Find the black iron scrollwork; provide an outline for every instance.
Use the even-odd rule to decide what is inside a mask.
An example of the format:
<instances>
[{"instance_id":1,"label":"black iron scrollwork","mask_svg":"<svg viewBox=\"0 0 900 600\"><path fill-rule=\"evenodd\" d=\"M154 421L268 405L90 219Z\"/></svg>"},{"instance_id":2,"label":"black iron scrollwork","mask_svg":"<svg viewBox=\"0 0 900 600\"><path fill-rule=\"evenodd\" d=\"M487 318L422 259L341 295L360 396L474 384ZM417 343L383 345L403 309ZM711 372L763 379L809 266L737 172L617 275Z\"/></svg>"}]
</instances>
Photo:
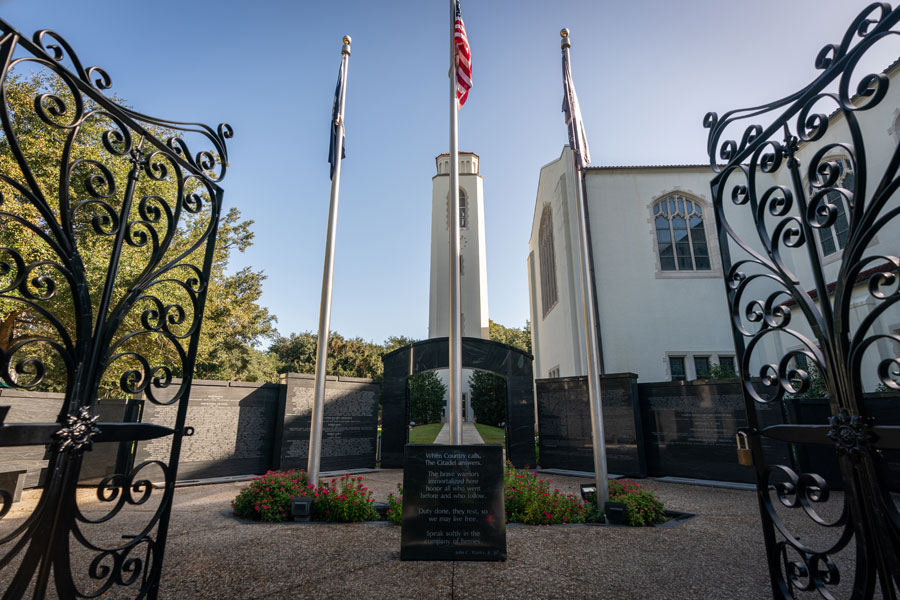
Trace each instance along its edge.
<instances>
[{"instance_id":1,"label":"black iron scrollwork","mask_svg":"<svg viewBox=\"0 0 900 600\"><path fill-rule=\"evenodd\" d=\"M93 446L93 437L101 431L96 426L100 415L92 416L89 408L81 407L76 415L68 414L66 426L56 432L55 437L57 441L58 447L61 452L69 451L78 452L91 450Z\"/></svg>"},{"instance_id":2,"label":"black iron scrollwork","mask_svg":"<svg viewBox=\"0 0 900 600\"><path fill-rule=\"evenodd\" d=\"M811 506L833 500L823 477L781 465L767 466L759 444L753 449L773 591L786 598L808 590L830 599L842 578L834 556L854 540L858 548L851 597L870 599L879 585L886 598L900 596L900 514L888 495L879 449L886 443L874 431L889 432L890 426L872 425L865 394L879 385L886 390L900 390L900 362L896 348L900 339L885 318L896 318L900 293L900 263L896 232L900 178L900 147L882 133L893 123L896 83L885 73L866 73L859 64L874 45L897 36L900 11L885 3L872 3L855 18L839 43L826 45L814 60L818 74L809 85L782 99L756 107L706 115L703 125L709 130L707 150L714 175L711 185L724 277L749 424L759 428L757 409L762 404L778 404L815 391L827 397L832 415L829 422L788 427L794 438L778 437L791 443L831 443L840 461L846 498L836 521L824 521ZM837 541L826 547L811 549L779 517L776 508L801 508L816 527L838 531ZM780 502L768 498L774 489ZM878 121L873 129L863 125Z\"/></svg>"},{"instance_id":3,"label":"black iron scrollwork","mask_svg":"<svg viewBox=\"0 0 900 600\"><path fill-rule=\"evenodd\" d=\"M136 430L98 422L97 400L102 394L141 395L145 401L183 407L190 389L221 207L231 126L161 120L122 106L102 93L113 85L110 75L99 66L86 67L63 36L48 30L37 31L30 40L0 20L0 314L13 320L12 336L0 342L0 380L8 387L64 392L59 424L42 424L25 443L49 447L46 481L34 510L0 540L0 596L41 598L51 590L60 598L94 598L116 587L139 598L156 598L178 460L186 410L178 410L172 428L145 424L141 440L170 435L170 462L151 461L102 479L89 509L82 507L76 489L84 456L96 441L116 441L130 446ZM139 506L146 522L140 531L129 531L123 543L110 545L108 535L96 535L96 527L113 526L121 512ZM0 519L9 515L12 497L0 490ZM165 484L156 491L150 477ZM8 427L19 435L31 429Z\"/></svg>"},{"instance_id":4,"label":"black iron scrollwork","mask_svg":"<svg viewBox=\"0 0 900 600\"><path fill-rule=\"evenodd\" d=\"M847 455L855 459L859 458L860 454L865 451L874 438L869 425L864 418L857 415L851 415L843 408L838 415L829 418L830 428L827 435L836 445L837 452L842 455Z\"/></svg>"}]
</instances>

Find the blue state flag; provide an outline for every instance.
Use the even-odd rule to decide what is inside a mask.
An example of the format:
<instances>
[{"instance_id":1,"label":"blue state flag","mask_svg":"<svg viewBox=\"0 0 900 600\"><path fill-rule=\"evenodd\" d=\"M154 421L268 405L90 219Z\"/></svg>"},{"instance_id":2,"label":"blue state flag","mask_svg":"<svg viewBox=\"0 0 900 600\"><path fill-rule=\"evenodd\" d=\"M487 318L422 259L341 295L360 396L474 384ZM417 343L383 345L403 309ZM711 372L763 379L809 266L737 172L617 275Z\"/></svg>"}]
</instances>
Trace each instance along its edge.
<instances>
[{"instance_id":1,"label":"blue state flag","mask_svg":"<svg viewBox=\"0 0 900 600\"><path fill-rule=\"evenodd\" d=\"M331 130L328 161L330 164L330 177L333 179L335 168L338 160L337 153L337 137L339 129L342 131L341 142L342 149L341 158L346 158L346 153L345 138L340 121L343 115L340 115L342 90L343 90L343 68L340 68L334 96L331 124Z\"/></svg>"}]
</instances>

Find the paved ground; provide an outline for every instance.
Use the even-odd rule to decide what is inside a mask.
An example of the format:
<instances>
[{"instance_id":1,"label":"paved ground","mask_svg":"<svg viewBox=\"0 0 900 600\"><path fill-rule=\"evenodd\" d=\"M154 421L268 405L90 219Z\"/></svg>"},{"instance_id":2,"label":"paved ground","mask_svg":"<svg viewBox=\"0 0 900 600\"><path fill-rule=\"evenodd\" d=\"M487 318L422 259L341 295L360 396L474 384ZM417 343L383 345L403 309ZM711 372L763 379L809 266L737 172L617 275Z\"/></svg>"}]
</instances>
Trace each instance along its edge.
<instances>
[{"instance_id":1,"label":"paved ground","mask_svg":"<svg viewBox=\"0 0 900 600\"><path fill-rule=\"evenodd\" d=\"M230 516L230 501L245 484L233 483L177 488L160 597L167 599L360 598L686 598L767 598L770 594L755 492L646 481L647 486L655 487L670 509L694 513L698 516L674 528L639 528L571 526L534 527L510 525L507 536L509 560L498 563L400 562L400 527L383 524L262 524L241 522ZM384 470L362 475L365 484L383 501L402 479L401 470ZM152 508L143 504L115 517L116 532L139 528ZM19 504L0 523L0 536L29 512L35 492L25 492L31 500ZM584 479L549 475L555 488L575 492ZM84 491L79 503L86 515L100 514L95 492ZM810 520L797 517L798 509L784 518L800 531ZM829 503L838 502L831 510L840 510L841 494L833 494ZM114 592L104 597L133 597ZM807 544L816 541L801 531Z\"/></svg>"},{"instance_id":2,"label":"paved ground","mask_svg":"<svg viewBox=\"0 0 900 600\"><path fill-rule=\"evenodd\" d=\"M485 444L473 423L469 422L462 422L462 431L463 443L468 444ZM433 443L438 444L450 444L450 434L449 423L445 423L435 439Z\"/></svg>"}]
</instances>

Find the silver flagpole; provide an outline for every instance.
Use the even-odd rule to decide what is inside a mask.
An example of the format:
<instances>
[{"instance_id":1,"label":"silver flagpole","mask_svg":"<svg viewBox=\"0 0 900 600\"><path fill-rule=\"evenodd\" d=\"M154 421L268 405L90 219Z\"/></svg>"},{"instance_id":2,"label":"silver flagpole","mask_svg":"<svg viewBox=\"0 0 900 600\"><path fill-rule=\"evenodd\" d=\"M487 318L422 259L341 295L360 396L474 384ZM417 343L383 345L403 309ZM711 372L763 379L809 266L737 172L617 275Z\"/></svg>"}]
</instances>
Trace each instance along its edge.
<instances>
[{"instance_id":1,"label":"silver flagpole","mask_svg":"<svg viewBox=\"0 0 900 600\"><path fill-rule=\"evenodd\" d=\"M333 282L334 247L336 235L341 166L343 150L344 124L343 120L347 81L347 74L351 37L344 35L342 48L340 106L337 121L338 131L335 137L336 151L332 182L321 298L315 378L315 395L311 418L308 460L308 481L316 487L318 483L321 453L328 343L329 337Z\"/></svg>"},{"instance_id":2,"label":"silver flagpole","mask_svg":"<svg viewBox=\"0 0 900 600\"><path fill-rule=\"evenodd\" d=\"M598 357L598 342L593 310L594 296L594 283L590 273L586 222L585 217L582 168L579 163L578 157L574 156L580 149L573 146L576 212L581 269L582 304L586 354L587 362L589 399L592 429L593 455L594 459L598 506L602 509L609 498L608 485L608 474L606 456ZM560 33L562 38L561 45L565 60L571 71L569 29L563 29ZM570 118L569 127L576 127L575 107L570 104ZM572 139L579 140L579 132L576 131Z\"/></svg>"},{"instance_id":3,"label":"silver flagpole","mask_svg":"<svg viewBox=\"0 0 900 600\"><path fill-rule=\"evenodd\" d=\"M450 0L450 47L451 51L450 72L450 212L450 242L449 265L450 269L449 362L449 400L448 404L449 418L450 443L454 445L462 444L461 397L461 343L460 320L460 284L459 261L460 256L458 146L457 76L455 34L455 12L456 0Z\"/></svg>"}]
</instances>

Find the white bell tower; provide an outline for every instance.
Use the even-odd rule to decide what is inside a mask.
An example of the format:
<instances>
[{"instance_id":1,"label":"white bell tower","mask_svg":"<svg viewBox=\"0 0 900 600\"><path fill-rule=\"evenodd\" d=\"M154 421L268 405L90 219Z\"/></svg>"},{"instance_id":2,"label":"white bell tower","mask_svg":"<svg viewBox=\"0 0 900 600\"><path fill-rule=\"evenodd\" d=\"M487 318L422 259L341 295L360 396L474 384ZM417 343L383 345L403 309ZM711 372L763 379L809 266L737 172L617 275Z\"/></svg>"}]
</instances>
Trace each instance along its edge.
<instances>
[{"instance_id":1,"label":"white bell tower","mask_svg":"<svg viewBox=\"0 0 900 600\"><path fill-rule=\"evenodd\" d=\"M461 336L489 339L489 329L482 177L479 172L479 156L473 153L459 152L460 223L460 286ZM433 178L429 330L429 338L449 336L449 247L450 225L449 192L449 154L440 154L436 159L437 174Z\"/></svg>"}]
</instances>

